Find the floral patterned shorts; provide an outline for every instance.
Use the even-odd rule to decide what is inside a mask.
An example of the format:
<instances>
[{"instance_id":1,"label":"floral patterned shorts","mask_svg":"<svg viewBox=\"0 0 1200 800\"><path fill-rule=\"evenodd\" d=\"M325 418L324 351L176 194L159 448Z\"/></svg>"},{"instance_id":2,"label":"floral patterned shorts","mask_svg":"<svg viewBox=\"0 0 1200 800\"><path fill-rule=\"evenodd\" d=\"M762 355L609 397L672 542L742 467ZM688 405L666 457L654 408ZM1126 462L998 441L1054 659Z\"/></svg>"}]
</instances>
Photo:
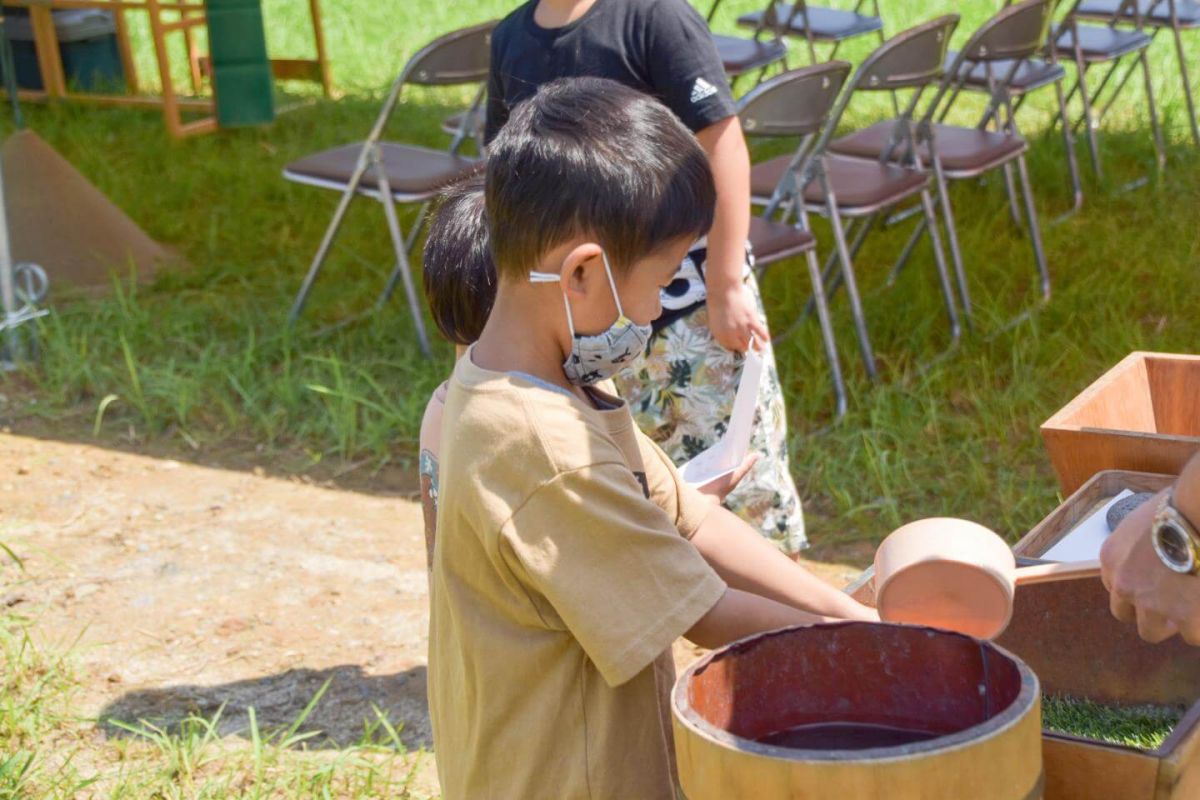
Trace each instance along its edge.
<instances>
[{"instance_id":1,"label":"floral patterned shorts","mask_svg":"<svg viewBox=\"0 0 1200 800\"><path fill-rule=\"evenodd\" d=\"M615 381L641 429L664 449L676 464L684 463L717 441L727 428L745 356L727 350L713 339L709 328L707 307L702 305L653 334L646 358L635 368L621 373ZM759 391L751 449L760 456L753 469L727 498L724 504L790 555L807 547L801 502L789 469L785 407L773 351L768 341L763 349L764 371ZM765 315L756 279L750 273L745 280L765 323Z\"/></svg>"}]
</instances>

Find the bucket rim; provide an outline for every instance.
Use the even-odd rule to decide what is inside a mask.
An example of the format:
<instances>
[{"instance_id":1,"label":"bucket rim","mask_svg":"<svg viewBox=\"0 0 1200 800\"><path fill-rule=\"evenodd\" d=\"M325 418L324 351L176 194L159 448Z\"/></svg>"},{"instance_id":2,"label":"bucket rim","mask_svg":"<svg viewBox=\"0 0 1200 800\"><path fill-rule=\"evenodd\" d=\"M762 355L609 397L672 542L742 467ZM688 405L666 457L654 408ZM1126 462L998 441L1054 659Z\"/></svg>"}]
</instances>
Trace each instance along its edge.
<instances>
[{"instance_id":1,"label":"bucket rim","mask_svg":"<svg viewBox=\"0 0 1200 800\"><path fill-rule=\"evenodd\" d=\"M671 693L672 715L679 724L708 741L748 754L782 761L834 762L841 764L878 764L939 755L979 745L1001 735L1022 722L1031 709L1040 709L1041 690L1039 678L1024 661L1011 652L993 642L953 631L925 626L883 622L839 621L839 622L791 626L742 638L701 657L687 667L676 681ZM688 698L688 686L691 678L717 659L756 643L802 630L847 628L860 626L883 627L920 631L969 640L1010 660L1017 668L1021 684L1017 697L1004 709L989 719L959 731L922 742L886 747L846 750L807 750L764 744L729 732L710 723L693 709Z\"/></svg>"}]
</instances>

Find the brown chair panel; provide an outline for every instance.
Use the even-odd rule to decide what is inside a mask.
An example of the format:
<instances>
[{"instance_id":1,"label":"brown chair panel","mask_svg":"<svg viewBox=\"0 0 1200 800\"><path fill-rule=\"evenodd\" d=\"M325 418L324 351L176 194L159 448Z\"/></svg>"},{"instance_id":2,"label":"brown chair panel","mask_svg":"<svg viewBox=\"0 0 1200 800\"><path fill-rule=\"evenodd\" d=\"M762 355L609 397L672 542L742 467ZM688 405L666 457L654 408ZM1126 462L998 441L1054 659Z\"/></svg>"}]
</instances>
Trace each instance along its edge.
<instances>
[{"instance_id":1,"label":"brown chair panel","mask_svg":"<svg viewBox=\"0 0 1200 800\"><path fill-rule=\"evenodd\" d=\"M1080 45L1084 60L1088 62L1100 62L1111 61L1149 46L1151 39L1147 34L1138 31L1117 29L1094 25L1079 25L1075 27L1078 32ZM1069 28L1055 33L1055 51L1061 58L1074 58L1074 31Z\"/></svg>"},{"instance_id":2,"label":"brown chair panel","mask_svg":"<svg viewBox=\"0 0 1200 800\"><path fill-rule=\"evenodd\" d=\"M825 160L827 173L842 212L851 214L856 207L877 208L901 201L917 193L929 184L929 176L912 170L854 158L827 156ZM791 160L789 156L782 156L753 166L751 173L752 194L756 197L770 197ZM808 203L821 204L825 203L825 195L818 181L812 181L804 190L804 198Z\"/></svg>"},{"instance_id":3,"label":"brown chair panel","mask_svg":"<svg viewBox=\"0 0 1200 800\"><path fill-rule=\"evenodd\" d=\"M1022 137L970 128L937 124L933 126L939 155L946 171L953 177L962 177L956 173L979 174L1013 160L1027 149L1027 143ZM894 126L893 122L885 121L833 141L830 145L830 151L842 155L866 159L878 159L888 145ZM931 158L928 143L920 145L920 156L927 165ZM893 159L900 160L906 156L902 147L897 147Z\"/></svg>"},{"instance_id":4,"label":"brown chair panel","mask_svg":"<svg viewBox=\"0 0 1200 800\"><path fill-rule=\"evenodd\" d=\"M883 24L880 18L837 9L808 6L807 13L812 39L822 41L838 41L882 30ZM793 8L791 4L779 3L775 6L774 19L763 20L764 10L747 13L736 20L739 26L758 30L761 26L768 30L788 22L791 16L786 32L793 35L806 36L804 17L799 13L792 17Z\"/></svg>"},{"instance_id":5,"label":"brown chair panel","mask_svg":"<svg viewBox=\"0 0 1200 800\"><path fill-rule=\"evenodd\" d=\"M1025 61L1018 67L1009 84L1010 94L1018 95L1041 88L1065 77L1065 69L1060 65L1037 59L1030 59ZM979 63L967 64L970 69L965 84L969 87L986 90L988 86L987 64ZM1012 67L1012 60L994 61L991 66L993 75L998 82L1007 76ZM947 70L951 68L958 55L954 50L947 54L945 66Z\"/></svg>"},{"instance_id":6,"label":"brown chair panel","mask_svg":"<svg viewBox=\"0 0 1200 800\"><path fill-rule=\"evenodd\" d=\"M1141 0L1136 5L1144 24L1154 27L1172 28L1169 3L1164 0ZM1085 0L1076 10L1077 17L1108 22L1116 15L1123 0ZM1200 3L1193 0L1175 0L1176 14L1180 29L1200 28ZM1126 7L1121 20L1132 22L1134 18L1133 7Z\"/></svg>"},{"instance_id":7,"label":"brown chair panel","mask_svg":"<svg viewBox=\"0 0 1200 800\"><path fill-rule=\"evenodd\" d=\"M811 234L789 225L764 219L758 216L751 216L749 237L757 264L763 266L809 250L815 247L816 242Z\"/></svg>"},{"instance_id":8,"label":"brown chair panel","mask_svg":"<svg viewBox=\"0 0 1200 800\"><path fill-rule=\"evenodd\" d=\"M452 155L444 151L386 142L379 145L385 170L394 195L417 196L431 196L447 185L481 166L481 162L474 158ZM309 155L290 164L285 168L285 175L294 180L304 180L345 185L351 180L363 144L356 143ZM374 170L368 170L362 181L363 189L378 191L379 185Z\"/></svg>"},{"instance_id":9,"label":"brown chair panel","mask_svg":"<svg viewBox=\"0 0 1200 800\"><path fill-rule=\"evenodd\" d=\"M735 76L758 69L781 60L787 55L787 46L780 40L759 40L714 34L714 39L718 53L727 74Z\"/></svg>"}]
</instances>

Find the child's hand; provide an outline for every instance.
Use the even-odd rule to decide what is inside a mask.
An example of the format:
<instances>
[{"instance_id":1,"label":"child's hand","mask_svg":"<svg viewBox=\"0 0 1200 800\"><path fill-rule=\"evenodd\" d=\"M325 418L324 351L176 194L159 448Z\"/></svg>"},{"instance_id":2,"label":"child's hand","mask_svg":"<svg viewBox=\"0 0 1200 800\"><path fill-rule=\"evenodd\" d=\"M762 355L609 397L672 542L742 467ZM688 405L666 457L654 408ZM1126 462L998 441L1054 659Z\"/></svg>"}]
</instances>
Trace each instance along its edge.
<instances>
[{"instance_id":1,"label":"child's hand","mask_svg":"<svg viewBox=\"0 0 1200 800\"><path fill-rule=\"evenodd\" d=\"M728 350L744 353L750 346L751 338L755 337L760 343L771 340L766 328L759 317L758 311L751 296L739 281L728 289L720 290L710 290L707 300L708 320L711 333L714 339Z\"/></svg>"},{"instance_id":2,"label":"child's hand","mask_svg":"<svg viewBox=\"0 0 1200 800\"><path fill-rule=\"evenodd\" d=\"M754 466L758 459L758 453L750 453L739 467L732 472L699 487L700 492L711 497L717 504L722 503Z\"/></svg>"}]
</instances>

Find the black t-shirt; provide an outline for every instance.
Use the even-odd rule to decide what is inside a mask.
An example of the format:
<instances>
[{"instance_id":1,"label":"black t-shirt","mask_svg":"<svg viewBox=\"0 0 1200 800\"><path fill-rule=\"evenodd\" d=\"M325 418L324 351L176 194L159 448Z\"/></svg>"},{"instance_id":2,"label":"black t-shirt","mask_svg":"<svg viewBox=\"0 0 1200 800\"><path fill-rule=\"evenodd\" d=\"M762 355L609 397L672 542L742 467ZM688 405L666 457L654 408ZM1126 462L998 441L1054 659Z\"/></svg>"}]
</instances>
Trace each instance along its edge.
<instances>
[{"instance_id":1,"label":"black t-shirt","mask_svg":"<svg viewBox=\"0 0 1200 800\"><path fill-rule=\"evenodd\" d=\"M533 19L538 0L530 0L499 23L492 40L485 141L490 141L507 120L511 108L534 94L540 85L559 78L590 76L611 79L660 99L695 133L735 114L736 110L720 59L706 22L686 0L598 0L582 17L563 27L551 29L539 27Z\"/></svg>"}]
</instances>

